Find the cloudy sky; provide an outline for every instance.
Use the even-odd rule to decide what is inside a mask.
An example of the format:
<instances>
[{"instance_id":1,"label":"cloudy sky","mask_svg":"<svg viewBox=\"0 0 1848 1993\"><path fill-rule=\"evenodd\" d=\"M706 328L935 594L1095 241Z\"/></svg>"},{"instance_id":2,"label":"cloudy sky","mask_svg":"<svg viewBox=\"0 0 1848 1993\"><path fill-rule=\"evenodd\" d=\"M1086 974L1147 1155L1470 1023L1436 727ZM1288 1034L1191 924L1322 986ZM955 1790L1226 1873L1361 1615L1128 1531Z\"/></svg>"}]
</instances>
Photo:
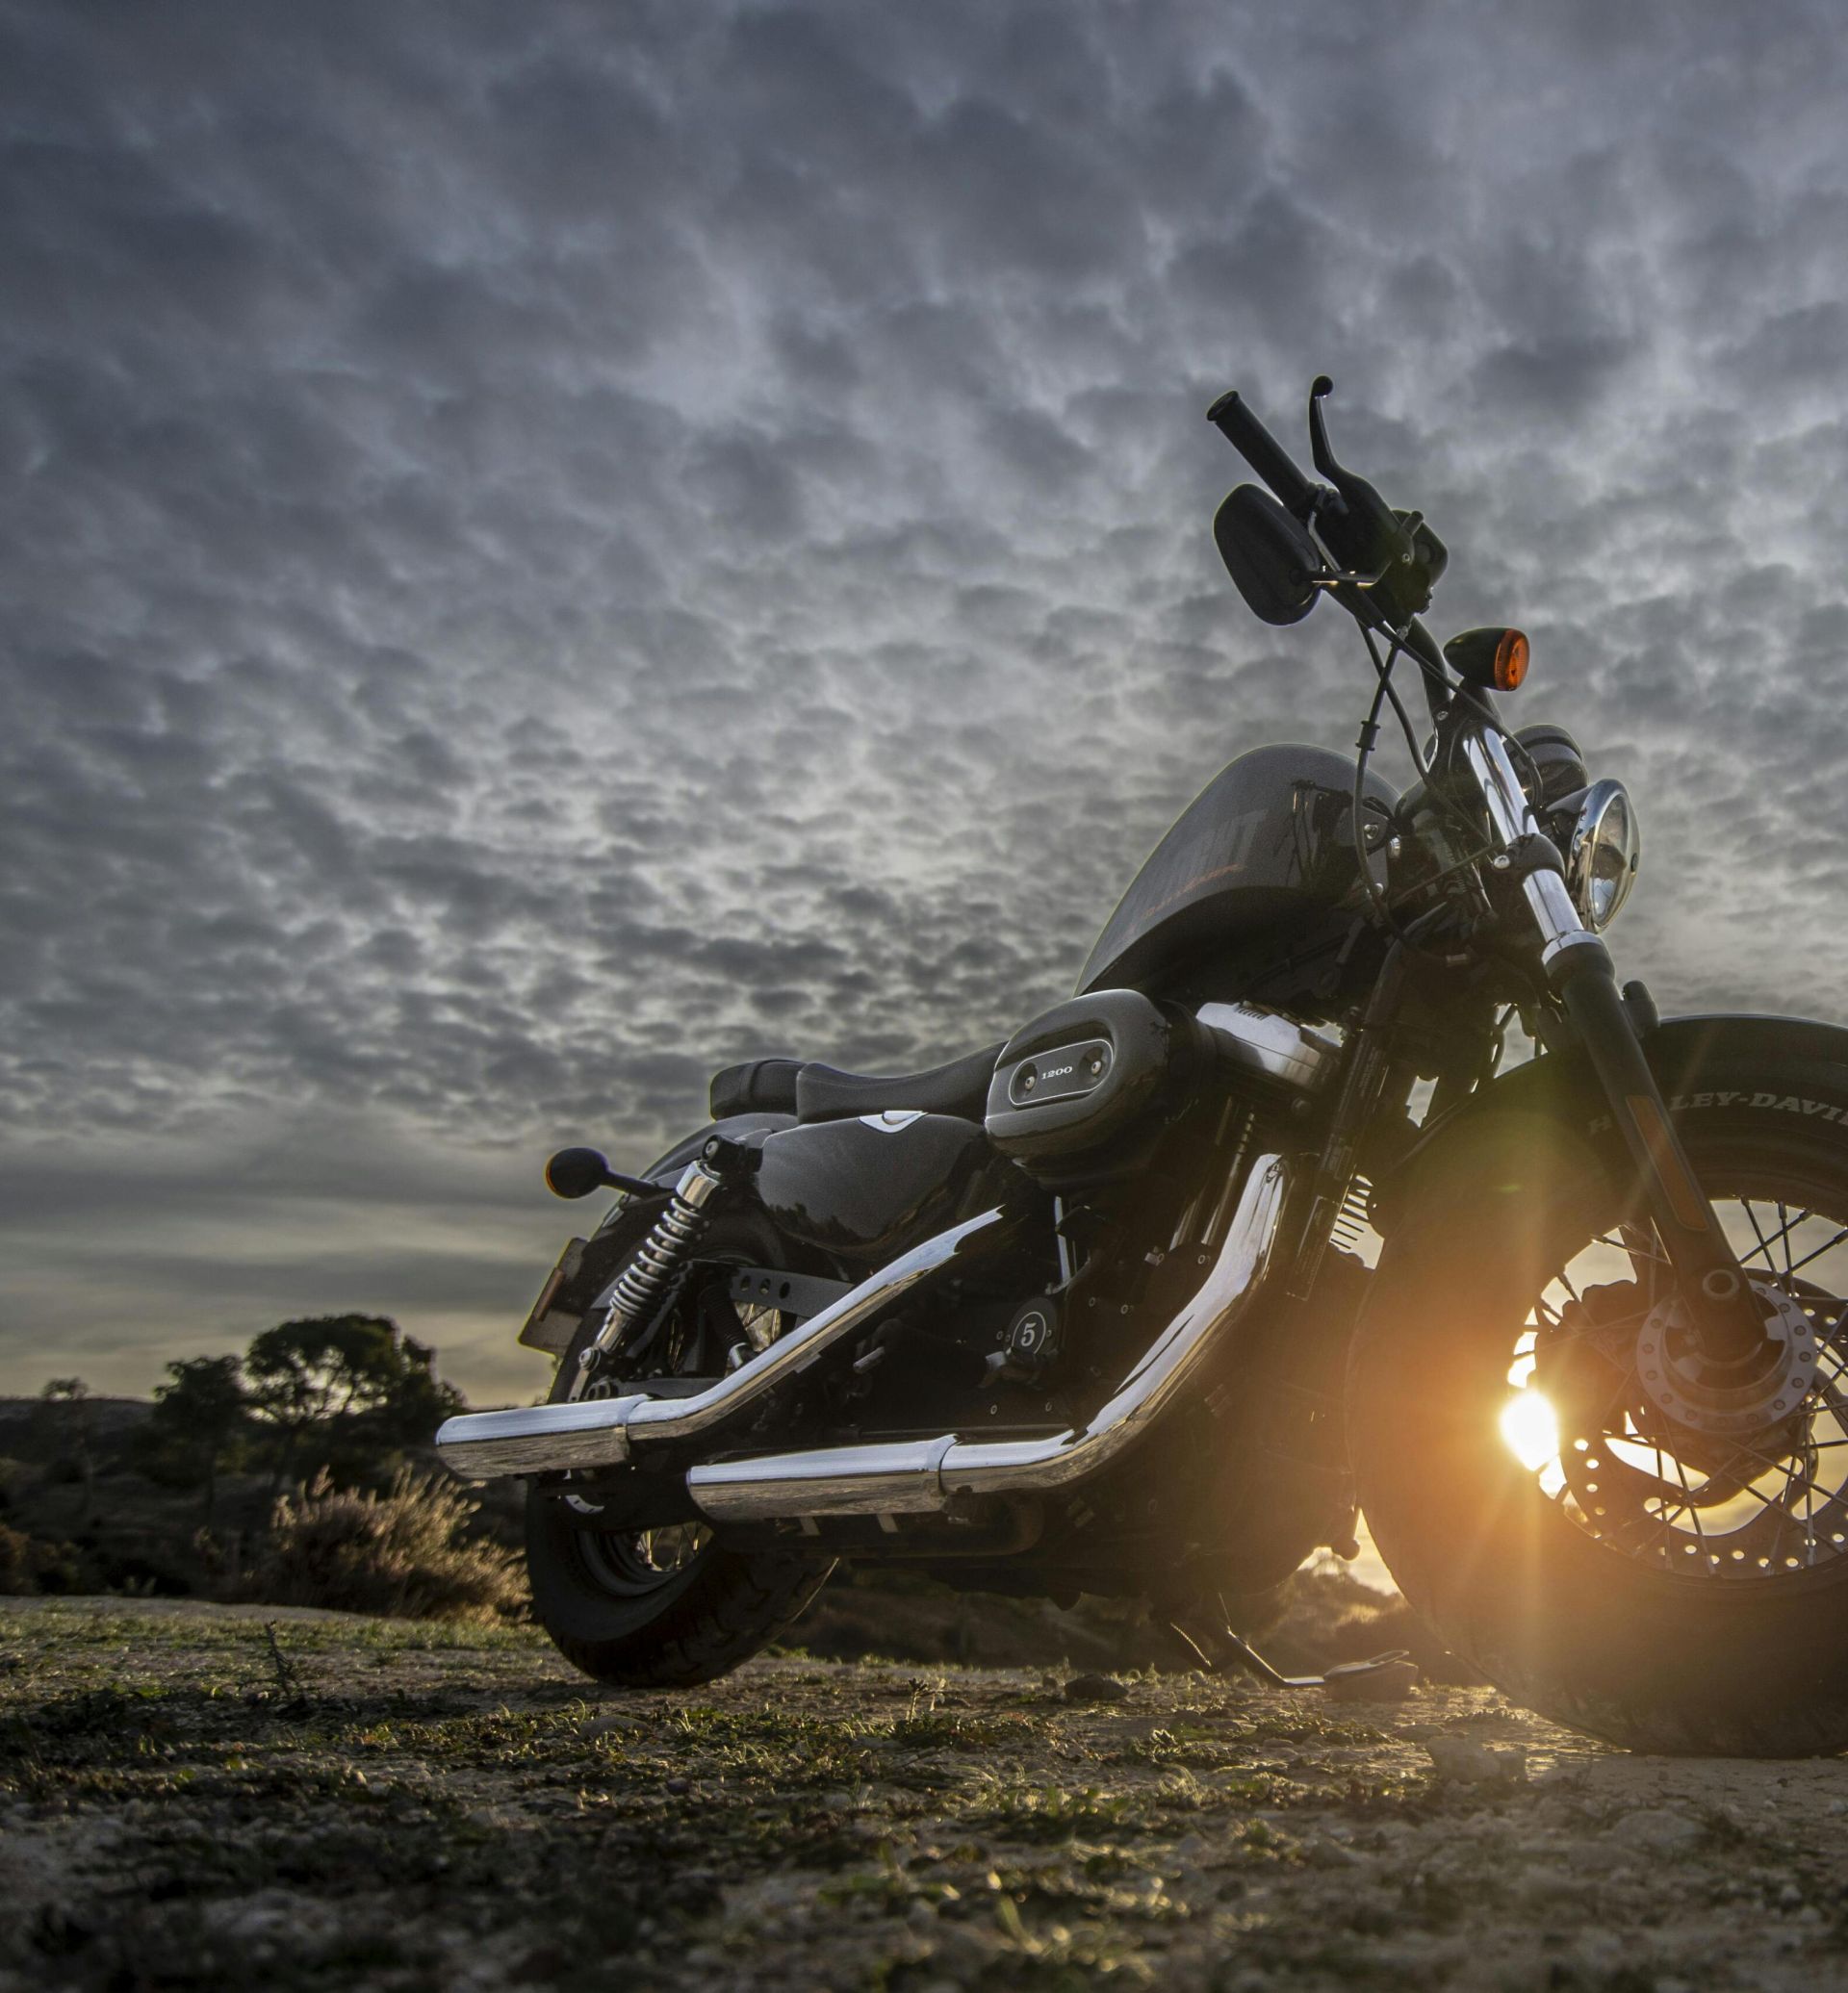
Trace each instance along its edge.
<instances>
[{"instance_id":1,"label":"cloudy sky","mask_svg":"<svg viewBox=\"0 0 1848 1993\"><path fill-rule=\"evenodd\" d=\"M1248 620L1216 563L1209 519L1240 469L1202 413L1236 384L1294 441L1310 374L1332 372L1337 443L1452 547L1437 626L1515 620L1536 640L1526 715L1563 720L1639 797L1647 856L1618 954L1663 1002L1845 1014L1843 548L1848 530L1848 136L1839 13L1824 4L1001 4L988 0L820 4L39 5L0 6L0 1392L79 1370L100 1389L145 1392L170 1355L236 1346L282 1316L358 1307L395 1314L479 1400L539 1387L510 1333L575 1219L538 1187L547 1149L590 1138L635 1165L698 1120L714 1065L774 1051L900 1069L966 1051L1064 994L1123 882L1181 805L1239 748L1278 737L1350 743L1366 671L1342 618L1270 633Z\"/></svg>"}]
</instances>

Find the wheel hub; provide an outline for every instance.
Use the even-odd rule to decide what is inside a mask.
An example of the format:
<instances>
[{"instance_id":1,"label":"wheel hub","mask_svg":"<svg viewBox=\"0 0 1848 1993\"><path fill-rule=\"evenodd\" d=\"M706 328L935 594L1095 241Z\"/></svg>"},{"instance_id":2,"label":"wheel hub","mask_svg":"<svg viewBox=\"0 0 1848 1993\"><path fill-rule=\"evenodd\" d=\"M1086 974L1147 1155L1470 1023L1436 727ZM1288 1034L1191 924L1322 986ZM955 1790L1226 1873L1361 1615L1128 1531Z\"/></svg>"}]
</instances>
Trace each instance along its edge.
<instances>
[{"instance_id":1,"label":"wheel hub","mask_svg":"<svg viewBox=\"0 0 1848 1993\"><path fill-rule=\"evenodd\" d=\"M1645 1396L1672 1424L1707 1437L1743 1439L1779 1425L1803 1406L1816 1380L1817 1344L1812 1323L1794 1300L1771 1284L1757 1278L1750 1283L1763 1319L1765 1345L1743 1364L1719 1364L1701 1354L1686 1303L1679 1292L1668 1295L1650 1310L1635 1340L1635 1372Z\"/></svg>"}]
</instances>

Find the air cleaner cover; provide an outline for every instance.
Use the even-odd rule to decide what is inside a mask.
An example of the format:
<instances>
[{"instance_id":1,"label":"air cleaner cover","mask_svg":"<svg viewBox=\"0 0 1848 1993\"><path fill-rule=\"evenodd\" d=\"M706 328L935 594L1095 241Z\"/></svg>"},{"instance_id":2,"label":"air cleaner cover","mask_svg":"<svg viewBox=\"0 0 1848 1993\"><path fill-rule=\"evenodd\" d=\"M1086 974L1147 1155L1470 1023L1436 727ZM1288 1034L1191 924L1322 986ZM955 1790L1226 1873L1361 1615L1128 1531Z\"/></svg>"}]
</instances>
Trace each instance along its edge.
<instances>
[{"instance_id":1,"label":"air cleaner cover","mask_svg":"<svg viewBox=\"0 0 1848 1993\"><path fill-rule=\"evenodd\" d=\"M987 1104L985 1128L995 1149L1031 1168L1041 1158L1061 1165L1101 1148L1162 1103L1173 1082L1192 1072L1203 1035L1189 1016L1167 1010L1137 990L1115 989L1091 993L1056 1006L1013 1035L999 1055Z\"/></svg>"}]
</instances>

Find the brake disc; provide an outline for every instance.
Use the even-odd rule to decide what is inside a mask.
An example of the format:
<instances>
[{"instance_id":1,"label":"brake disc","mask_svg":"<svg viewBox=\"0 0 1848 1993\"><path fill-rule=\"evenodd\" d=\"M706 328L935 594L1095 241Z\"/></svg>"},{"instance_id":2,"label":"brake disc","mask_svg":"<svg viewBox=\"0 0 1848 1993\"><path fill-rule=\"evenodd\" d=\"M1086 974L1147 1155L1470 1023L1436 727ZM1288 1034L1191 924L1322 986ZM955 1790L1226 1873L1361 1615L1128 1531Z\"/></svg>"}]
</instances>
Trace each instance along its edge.
<instances>
[{"instance_id":1,"label":"brake disc","mask_svg":"<svg viewBox=\"0 0 1848 1993\"><path fill-rule=\"evenodd\" d=\"M1669 1295L1645 1308L1640 1287L1589 1290L1575 1320L1570 1312L1536 1348L1536 1382L1559 1393L1560 1470L1587 1531L1634 1556L1673 1569L1744 1577L1812 1563L1848 1544L1848 1491L1821 1487L1811 1428L1818 1353L1815 1326L1796 1302L1767 1283L1753 1282L1766 1314L1767 1353L1743 1375L1702 1359L1680 1298ZM1757 1507L1744 1519L1724 1512L1747 1493Z\"/></svg>"},{"instance_id":2,"label":"brake disc","mask_svg":"<svg viewBox=\"0 0 1848 1993\"><path fill-rule=\"evenodd\" d=\"M1754 1279L1750 1285L1764 1313L1765 1349L1745 1367L1716 1365L1701 1354L1686 1306L1680 1293L1671 1293L1651 1308L1636 1341L1634 1367L1644 1393L1674 1425L1704 1435L1742 1440L1776 1427L1806 1402L1817 1375L1817 1346L1813 1325L1796 1301L1769 1283Z\"/></svg>"}]
</instances>

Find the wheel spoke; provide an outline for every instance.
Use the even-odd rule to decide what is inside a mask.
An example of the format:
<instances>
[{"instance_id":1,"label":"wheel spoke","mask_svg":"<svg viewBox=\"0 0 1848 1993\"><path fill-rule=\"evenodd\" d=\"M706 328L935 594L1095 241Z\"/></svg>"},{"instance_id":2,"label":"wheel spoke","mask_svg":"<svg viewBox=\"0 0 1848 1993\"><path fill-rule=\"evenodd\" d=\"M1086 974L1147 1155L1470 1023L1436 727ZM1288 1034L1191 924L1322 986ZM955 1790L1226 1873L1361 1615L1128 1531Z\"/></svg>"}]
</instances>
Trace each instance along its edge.
<instances>
[{"instance_id":1,"label":"wheel spoke","mask_svg":"<svg viewBox=\"0 0 1848 1993\"><path fill-rule=\"evenodd\" d=\"M1797 1261L1786 1270L1793 1274L1843 1241L1848 1239L1848 1227L1843 1227L1822 1245L1815 1248Z\"/></svg>"},{"instance_id":2,"label":"wheel spoke","mask_svg":"<svg viewBox=\"0 0 1848 1993\"><path fill-rule=\"evenodd\" d=\"M1742 1197L1737 1200L1742 1207L1763 1252L1767 1270L1776 1273L1774 1247L1785 1237L1788 1227L1773 1233L1768 1239L1759 1224L1750 1199ZM1748 1255L1744 1265L1757 1255ZM1780 1202L1778 1210L1783 1211L1784 1207ZM1812 1214L1806 1211L1805 1216Z\"/></svg>"},{"instance_id":3,"label":"wheel spoke","mask_svg":"<svg viewBox=\"0 0 1848 1993\"><path fill-rule=\"evenodd\" d=\"M1621 1227L1619 1238L1601 1233L1594 1241L1625 1253L1634 1265L1667 1265L1672 1264L1664 1253L1651 1249L1645 1244L1638 1244L1648 1237L1638 1227Z\"/></svg>"},{"instance_id":4,"label":"wheel spoke","mask_svg":"<svg viewBox=\"0 0 1848 1993\"><path fill-rule=\"evenodd\" d=\"M1694 1503L1689 1490L1684 1468L1679 1458L1675 1458L1674 1463L1676 1474L1684 1494L1688 1498L1684 1504L1684 1511L1692 1521L1696 1537L1704 1555L1707 1549L1707 1540L1699 1510ZM1658 1463L1661 1456L1659 1447L1657 1453Z\"/></svg>"},{"instance_id":5,"label":"wheel spoke","mask_svg":"<svg viewBox=\"0 0 1848 1993\"><path fill-rule=\"evenodd\" d=\"M1548 1500L1610 1550L1655 1567L1730 1583L1764 1580L1848 1555L1848 1305L1818 1288L1813 1269L1838 1248L1848 1248L1848 1177L1819 1197L1809 1177L1769 1163L1742 1173L1736 1162L1712 1198L1732 1232L1752 1241L1738 1255L1754 1278L1789 1295L1807 1314L1815 1338L1817 1367L1810 1399L1791 1440L1747 1446L1688 1433L1680 1441L1644 1407L1609 1413L1602 1435L1578 1435L1600 1466L1588 1474L1566 1441L1564 1482L1551 1485ZM1639 1324L1673 1288L1672 1263L1653 1229L1628 1219L1591 1232L1546 1284L1522 1333L1518 1358L1545 1366L1548 1354L1595 1338L1605 1360L1632 1371ZM1596 1253L1625 1254L1640 1305L1630 1309ZM1613 1314L1593 1322L1586 1296Z\"/></svg>"}]
</instances>

